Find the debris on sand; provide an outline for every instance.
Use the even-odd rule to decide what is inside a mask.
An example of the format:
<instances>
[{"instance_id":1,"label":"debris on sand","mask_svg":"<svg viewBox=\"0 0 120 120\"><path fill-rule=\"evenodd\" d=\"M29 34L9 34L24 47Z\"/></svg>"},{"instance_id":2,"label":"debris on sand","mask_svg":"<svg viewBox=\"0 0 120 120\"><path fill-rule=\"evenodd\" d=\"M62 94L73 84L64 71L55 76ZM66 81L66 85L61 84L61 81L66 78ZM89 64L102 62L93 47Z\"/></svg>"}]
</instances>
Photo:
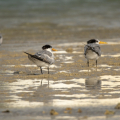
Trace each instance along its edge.
<instances>
[{"instance_id":1,"label":"debris on sand","mask_svg":"<svg viewBox=\"0 0 120 120\"><path fill-rule=\"evenodd\" d=\"M64 111L64 113L68 113L68 111Z\"/></svg>"},{"instance_id":2,"label":"debris on sand","mask_svg":"<svg viewBox=\"0 0 120 120\"><path fill-rule=\"evenodd\" d=\"M45 114L45 111L42 111L43 114Z\"/></svg>"},{"instance_id":3,"label":"debris on sand","mask_svg":"<svg viewBox=\"0 0 120 120\"><path fill-rule=\"evenodd\" d=\"M58 115L58 111L57 113L54 109L51 109L50 114L51 115Z\"/></svg>"},{"instance_id":4,"label":"debris on sand","mask_svg":"<svg viewBox=\"0 0 120 120\"><path fill-rule=\"evenodd\" d=\"M69 111L72 110L72 108L68 108L70 107L67 108L65 109Z\"/></svg>"},{"instance_id":5,"label":"debris on sand","mask_svg":"<svg viewBox=\"0 0 120 120\"><path fill-rule=\"evenodd\" d=\"M64 113L68 113L71 114L72 112L72 108L69 108L69 107L65 109Z\"/></svg>"},{"instance_id":6,"label":"debris on sand","mask_svg":"<svg viewBox=\"0 0 120 120\"><path fill-rule=\"evenodd\" d=\"M73 52L73 48L68 48L67 47L66 52L71 53Z\"/></svg>"},{"instance_id":7,"label":"debris on sand","mask_svg":"<svg viewBox=\"0 0 120 120\"><path fill-rule=\"evenodd\" d=\"M107 115L114 115L116 113L113 111L106 110L104 114Z\"/></svg>"},{"instance_id":8,"label":"debris on sand","mask_svg":"<svg viewBox=\"0 0 120 120\"><path fill-rule=\"evenodd\" d=\"M83 116L82 119L87 119L89 117L87 116Z\"/></svg>"},{"instance_id":9,"label":"debris on sand","mask_svg":"<svg viewBox=\"0 0 120 120\"><path fill-rule=\"evenodd\" d=\"M82 113L82 110L80 109L78 109L78 113Z\"/></svg>"},{"instance_id":10,"label":"debris on sand","mask_svg":"<svg viewBox=\"0 0 120 120\"><path fill-rule=\"evenodd\" d=\"M118 103L115 107L115 109L120 109L120 103Z\"/></svg>"},{"instance_id":11,"label":"debris on sand","mask_svg":"<svg viewBox=\"0 0 120 120\"><path fill-rule=\"evenodd\" d=\"M10 111L8 110L4 110L6 111L2 111L2 113L10 113Z\"/></svg>"}]
</instances>

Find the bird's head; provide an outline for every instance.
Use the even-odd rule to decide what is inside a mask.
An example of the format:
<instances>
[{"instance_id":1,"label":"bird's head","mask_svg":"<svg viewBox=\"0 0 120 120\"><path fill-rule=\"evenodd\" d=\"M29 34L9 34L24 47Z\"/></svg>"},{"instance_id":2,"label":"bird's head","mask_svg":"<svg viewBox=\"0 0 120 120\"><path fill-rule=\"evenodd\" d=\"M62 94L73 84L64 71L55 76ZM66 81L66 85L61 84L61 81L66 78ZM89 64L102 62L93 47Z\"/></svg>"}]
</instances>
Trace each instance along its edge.
<instances>
[{"instance_id":1,"label":"bird's head","mask_svg":"<svg viewBox=\"0 0 120 120\"><path fill-rule=\"evenodd\" d=\"M97 39L91 39L87 41L87 44L94 44L92 43L99 44L107 44L107 42L100 41Z\"/></svg>"},{"instance_id":2,"label":"bird's head","mask_svg":"<svg viewBox=\"0 0 120 120\"><path fill-rule=\"evenodd\" d=\"M44 50L53 51L58 51L55 49L51 47L53 46L50 45L45 45L41 48Z\"/></svg>"}]
</instances>

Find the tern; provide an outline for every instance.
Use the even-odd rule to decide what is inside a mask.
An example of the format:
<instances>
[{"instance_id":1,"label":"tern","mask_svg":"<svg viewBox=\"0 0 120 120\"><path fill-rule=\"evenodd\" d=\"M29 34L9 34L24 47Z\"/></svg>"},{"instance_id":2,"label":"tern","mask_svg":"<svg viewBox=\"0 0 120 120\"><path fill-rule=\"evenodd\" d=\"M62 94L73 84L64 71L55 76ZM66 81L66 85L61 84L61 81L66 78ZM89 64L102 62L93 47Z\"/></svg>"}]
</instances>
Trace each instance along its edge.
<instances>
[{"instance_id":1,"label":"tern","mask_svg":"<svg viewBox=\"0 0 120 120\"><path fill-rule=\"evenodd\" d=\"M0 36L0 46L2 43L3 39L1 35Z\"/></svg>"},{"instance_id":2,"label":"tern","mask_svg":"<svg viewBox=\"0 0 120 120\"><path fill-rule=\"evenodd\" d=\"M41 74L43 74L42 69L42 67L47 67L48 69L48 75L49 73L49 66L53 64L54 62L54 56L52 52L53 51L58 51L55 49L51 47L53 46L49 45L44 45L42 48L42 50L38 52L34 55L30 54L31 53L23 52L26 53L28 56L29 60L36 64L39 68L40 66Z\"/></svg>"},{"instance_id":3,"label":"tern","mask_svg":"<svg viewBox=\"0 0 120 120\"><path fill-rule=\"evenodd\" d=\"M107 42L103 42L98 40L99 39L91 39L87 41L87 45L85 45L84 49L84 53L85 57L87 60L88 68L89 66L89 60L96 60L96 68L97 66L97 60L101 55L101 50L99 44L107 44Z\"/></svg>"}]
</instances>

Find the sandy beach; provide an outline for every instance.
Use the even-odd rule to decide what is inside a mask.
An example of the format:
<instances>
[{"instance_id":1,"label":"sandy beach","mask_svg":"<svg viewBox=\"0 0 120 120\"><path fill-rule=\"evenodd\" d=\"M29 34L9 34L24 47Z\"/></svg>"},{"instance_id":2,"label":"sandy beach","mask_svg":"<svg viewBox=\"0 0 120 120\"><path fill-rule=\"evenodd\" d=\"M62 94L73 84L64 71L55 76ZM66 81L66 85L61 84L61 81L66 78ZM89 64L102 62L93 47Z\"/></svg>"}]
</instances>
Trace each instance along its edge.
<instances>
[{"instance_id":1,"label":"sandy beach","mask_svg":"<svg viewBox=\"0 0 120 120\"><path fill-rule=\"evenodd\" d=\"M81 37L79 35L76 37L76 41L70 40L70 42L60 42L60 39L56 40L53 39L49 40L49 43L53 43L53 47L59 51L54 52L55 58L55 64L50 66L50 73L48 76L46 68L43 69L44 74L42 76L38 67L31 62L29 60L26 54L22 52L26 51L33 54L39 50L42 46L37 39L26 41L22 40L15 42L12 40L7 40L2 44L0 54L0 64L1 68L0 75L0 83L1 87L0 98L1 114L0 112L1 119L3 118L11 120L16 119L20 119L22 118L26 120L39 119L43 120L46 119L66 119L64 120L71 119L82 119L97 120L95 119L103 120L107 118L116 120L120 117L119 114L119 110L114 107L119 103L120 99L120 87L119 83L120 75L120 53L119 55L120 47L120 43L118 38L114 39L113 35L120 31L116 30L109 30L113 33L111 35L106 29L103 36L101 32L101 40L109 43L105 45L101 45L102 55L99 59L97 69L95 66L95 61L90 61L90 66L88 69L84 53L84 45L86 44L85 40L89 40L85 38L79 42L77 38ZM61 30L65 35L61 35L61 37L66 37L67 40L69 36L66 35L71 33L65 33L64 30ZM56 35L52 36L54 37L58 36L60 30L57 30ZM114 112L107 115L106 110ZM50 114L51 109L54 109L53 115ZM42 44L48 43L47 38ZM100 35L98 31L94 30L95 33ZM105 36L110 34L107 40ZM83 34L87 34L92 31L87 31L87 32ZM5 113L6 110L9 110L9 112ZM49 34L45 37L49 38ZM12 36L15 40L15 35ZM36 33L33 38L37 36ZM30 37L29 35L26 37Z\"/></svg>"}]
</instances>

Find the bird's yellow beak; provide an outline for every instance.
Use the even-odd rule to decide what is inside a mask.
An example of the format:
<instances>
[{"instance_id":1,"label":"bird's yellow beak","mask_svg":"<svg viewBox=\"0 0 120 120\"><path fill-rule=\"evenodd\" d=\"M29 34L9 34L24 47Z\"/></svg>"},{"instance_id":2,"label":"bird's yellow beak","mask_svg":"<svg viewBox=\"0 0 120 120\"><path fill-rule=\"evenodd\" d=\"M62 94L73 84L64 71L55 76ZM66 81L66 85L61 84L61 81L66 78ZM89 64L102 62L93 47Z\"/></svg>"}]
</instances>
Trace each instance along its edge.
<instances>
[{"instance_id":1,"label":"bird's yellow beak","mask_svg":"<svg viewBox=\"0 0 120 120\"><path fill-rule=\"evenodd\" d=\"M58 51L56 49L52 48L52 51Z\"/></svg>"},{"instance_id":2,"label":"bird's yellow beak","mask_svg":"<svg viewBox=\"0 0 120 120\"><path fill-rule=\"evenodd\" d=\"M100 41L99 44L107 44L107 42Z\"/></svg>"}]
</instances>

